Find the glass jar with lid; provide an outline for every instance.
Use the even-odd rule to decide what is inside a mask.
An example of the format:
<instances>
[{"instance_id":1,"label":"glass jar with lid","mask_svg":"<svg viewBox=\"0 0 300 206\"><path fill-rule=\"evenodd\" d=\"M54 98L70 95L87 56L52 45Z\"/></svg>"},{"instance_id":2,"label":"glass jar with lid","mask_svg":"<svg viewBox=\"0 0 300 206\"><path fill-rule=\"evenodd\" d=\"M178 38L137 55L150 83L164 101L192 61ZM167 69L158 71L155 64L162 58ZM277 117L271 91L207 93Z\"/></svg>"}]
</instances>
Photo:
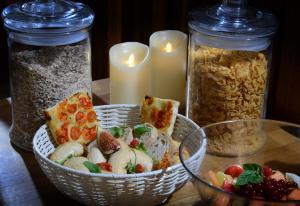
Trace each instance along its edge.
<instances>
[{"instance_id":1,"label":"glass jar with lid","mask_svg":"<svg viewBox=\"0 0 300 206\"><path fill-rule=\"evenodd\" d=\"M252 119L261 118L265 116L269 71L271 60L271 41L277 27L276 18L271 14L257 10L248 6L246 0L223 0L222 4L216 5L210 8L194 10L190 13L189 28L190 36L189 40L187 106L187 116L192 119L201 126L220 121L236 119Z\"/></svg>"},{"instance_id":2,"label":"glass jar with lid","mask_svg":"<svg viewBox=\"0 0 300 206\"><path fill-rule=\"evenodd\" d=\"M89 31L94 19L94 14L90 8L84 4L65 0L33 0L31 1L21 2L8 6L3 10L2 15L4 26L7 32L9 53L11 93L12 101L12 111L13 122L9 134L12 142L16 145L27 150L32 150L32 140L35 132L44 122L44 110L54 105L70 95L79 91L88 91L91 95L91 52L89 36Z\"/></svg>"}]
</instances>

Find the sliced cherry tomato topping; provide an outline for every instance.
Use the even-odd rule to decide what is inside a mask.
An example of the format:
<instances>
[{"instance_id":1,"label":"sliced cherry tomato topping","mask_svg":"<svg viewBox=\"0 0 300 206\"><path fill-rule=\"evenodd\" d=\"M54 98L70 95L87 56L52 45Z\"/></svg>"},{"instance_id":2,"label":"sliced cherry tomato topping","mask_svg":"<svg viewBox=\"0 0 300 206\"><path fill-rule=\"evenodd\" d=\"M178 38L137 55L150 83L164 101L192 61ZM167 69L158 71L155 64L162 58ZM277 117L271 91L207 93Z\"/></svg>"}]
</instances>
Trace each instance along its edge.
<instances>
[{"instance_id":1,"label":"sliced cherry tomato topping","mask_svg":"<svg viewBox=\"0 0 300 206\"><path fill-rule=\"evenodd\" d=\"M59 119L64 121L67 120L67 114L65 112L61 112L60 114L59 112Z\"/></svg>"},{"instance_id":2,"label":"sliced cherry tomato topping","mask_svg":"<svg viewBox=\"0 0 300 206\"><path fill-rule=\"evenodd\" d=\"M90 111L87 115L87 120L90 122L92 122L96 120L96 113L94 111Z\"/></svg>"},{"instance_id":3,"label":"sliced cherry tomato topping","mask_svg":"<svg viewBox=\"0 0 300 206\"><path fill-rule=\"evenodd\" d=\"M77 104L68 104L67 107L67 109L69 113L73 113L77 111Z\"/></svg>"},{"instance_id":4,"label":"sliced cherry tomato topping","mask_svg":"<svg viewBox=\"0 0 300 206\"><path fill-rule=\"evenodd\" d=\"M227 168L224 173L233 177L234 179L234 177L238 177L244 170L240 165L236 164L232 165L231 165L228 167Z\"/></svg>"},{"instance_id":5,"label":"sliced cherry tomato topping","mask_svg":"<svg viewBox=\"0 0 300 206\"><path fill-rule=\"evenodd\" d=\"M89 135L89 131L88 127L84 127L82 131L82 134L85 139L88 140L90 139Z\"/></svg>"},{"instance_id":6,"label":"sliced cherry tomato topping","mask_svg":"<svg viewBox=\"0 0 300 206\"><path fill-rule=\"evenodd\" d=\"M77 140L80 136L81 135L81 131L80 128L79 128L75 126L74 125L71 129L71 134L70 135L73 140Z\"/></svg>"},{"instance_id":7,"label":"sliced cherry tomato topping","mask_svg":"<svg viewBox=\"0 0 300 206\"><path fill-rule=\"evenodd\" d=\"M172 102L168 101L163 107L161 110L154 108L151 113L151 120L153 121L156 128L162 128L166 127L169 123L171 119L173 114L172 107L173 107Z\"/></svg>"},{"instance_id":8,"label":"sliced cherry tomato topping","mask_svg":"<svg viewBox=\"0 0 300 206\"><path fill-rule=\"evenodd\" d=\"M76 121L78 121L84 118L84 116L85 116L83 112L79 111L80 112L77 112L75 117Z\"/></svg>"},{"instance_id":9,"label":"sliced cherry tomato topping","mask_svg":"<svg viewBox=\"0 0 300 206\"><path fill-rule=\"evenodd\" d=\"M111 164L106 162L101 162L103 163L97 163L98 166L102 169L107 171L112 172L112 165Z\"/></svg>"},{"instance_id":10,"label":"sliced cherry tomato topping","mask_svg":"<svg viewBox=\"0 0 300 206\"><path fill-rule=\"evenodd\" d=\"M60 101L59 106L60 108L64 109L68 102L68 100L65 100L61 102Z\"/></svg>"},{"instance_id":11,"label":"sliced cherry tomato topping","mask_svg":"<svg viewBox=\"0 0 300 206\"><path fill-rule=\"evenodd\" d=\"M139 145L139 141L137 139L133 139L130 144L129 146L133 148L134 148L138 147L136 146Z\"/></svg>"},{"instance_id":12,"label":"sliced cherry tomato topping","mask_svg":"<svg viewBox=\"0 0 300 206\"><path fill-rule=\"evenodd\" d=\"M76 121L78 125L82 125L86 120L85 114L82 112L80 111L76 113L75 118Z\"/></svg>"},{"instance_id":13,"label":"sliced cherry tomato topping","mask_svg":"<svg viewBox=\"0 0 300 206\"><path fill-rule=\"evenodd\" d=\"M65 128L60 128L62 129L58 129L56 132L58 139L59 143L61 144L67 141L68 141L68 130Z\"/></svg>"},{"instance_id":14,"label":"sliced cherry tomato topping","mask_svg":"<svg viewBox=\"0 0 300 206\"><path fill-rule=\"evenodd\" d=\"M96 126L95 126L91 128L85 127L84 126L82 133L85 139L88 140L94 140L96 137Z\"/></svg>"},{"instance_id":15,"label":"sliced cherry tomato topping","mask_svg":"<svg viewBox=\"0 0 300 206\"><path fill-rule=\"evenodd\" d=\"M97 134L96 127L95 125L94 127L90 128L89 131L91 140L95 139Z\"/></svg>"},{"instance_id":16,"label":"sliced cherry tomato topping","mask_svg":"<svg viewBox=\"0 0 300 206\"><path fill-rule=\"evenodd\" d=\"M68 122L64 122L61 127L61 129L67 130L70 123Z\"/></svg>"},{"instance_id":17,"label":"sliced cherry tomato topping","mask_svg":"<svg viewBox=\"0 0 300 206\"><path fill-rule=\"evenodd\" d=\"M144 172L144 168L141 164L137 164L135 167L135 171L136 173L140 173Z\"/></svg>"},{"instance_id":18,"label":"sliced cherry tomato topping","mask_svg":"<svg viewBox=\"0 0 300 206\"><path fill-rule=\"evenodd\" d=\"M80 97L79 100L80 103L83 107L88 108L92 107L92 102L88 99L85 97Z\"/></svg>"}]
</instances>

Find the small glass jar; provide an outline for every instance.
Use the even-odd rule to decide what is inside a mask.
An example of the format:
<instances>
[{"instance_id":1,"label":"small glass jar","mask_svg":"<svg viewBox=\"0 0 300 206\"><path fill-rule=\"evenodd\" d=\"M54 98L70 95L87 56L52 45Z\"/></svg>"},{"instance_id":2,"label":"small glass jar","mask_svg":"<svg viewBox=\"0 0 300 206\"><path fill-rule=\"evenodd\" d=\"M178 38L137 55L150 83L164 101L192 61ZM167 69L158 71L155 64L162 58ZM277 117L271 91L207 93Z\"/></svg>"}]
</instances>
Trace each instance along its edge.
<instances>
[{"instance_id":1,"label":"small glass jar","mask_svg":"<svg viewBox=\"0 0 300 206\"><path fill-rule=\"evenodd\" d=\"M200 126L216 122L235 119L253 119L265 117L269 71L271 60L271 41L277 27L276 20L272 14L262 12L247 6L247 1L241 0L225 0L220 4L207 9L195 10L190 13L189 27L190 35L189 42L187 100L187 116L193 120Z\"/></svg>"},{"instance_id":2,"label":"small glass jar","mask_svg":"<svg viewBox=\"0 0 300 206\"><path fill-rule=\"evenodd\" d=\"M12 111L13 122L9 134L12 142L21 148L28 150L32 150L32 139L37 129L45 123L43 111L52 106L72 94L79 91L85 90L91 94L91 52L89 36L89 28L91 27L94 17L92 10L84 4L63 0L34 0L32 1L22 2L11 5L4 9L2 15L5 28L7 32L9 49L11 94L12 100Z\"/></svg>"}]
</instances>

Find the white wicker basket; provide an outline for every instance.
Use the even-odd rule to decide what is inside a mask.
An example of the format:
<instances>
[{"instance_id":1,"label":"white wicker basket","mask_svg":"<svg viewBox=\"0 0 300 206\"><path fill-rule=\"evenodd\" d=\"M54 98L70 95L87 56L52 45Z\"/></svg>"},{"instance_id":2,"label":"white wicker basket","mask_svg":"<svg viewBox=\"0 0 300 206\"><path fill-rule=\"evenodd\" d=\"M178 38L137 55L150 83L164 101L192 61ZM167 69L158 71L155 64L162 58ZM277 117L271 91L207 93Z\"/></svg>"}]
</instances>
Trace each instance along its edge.
<instances>
[{"instance_id":1,"label":"white wicker basket","mask_svg":"<svg viewBox=\"0 0 300 206\"><path fill-rule=\"evenodd\" d=\"M47 158L49 154L53 152L55 148L55 144L49 133L47 126L43 125L36 133L33 140L33 149L37 160L43 171L50 180L61 192L78 201L85 204L90 205L155 205L161 203L167 199L174 191L182 186L189 180L189 176L181 164L174 165L164 170L160 170L137 174L120 175L116 174L89 174L70 169L51 161ZM103 106L96 106L95 109L98 117L101 121L101 128L109 128L118 125L120 126L125 125L131 126L140 123L140 110L138 106L132 105L105 105ZM176 139L182 140L193 132L199 128L194 122L181 115L177 115L177 118L173 134ZM196 170L200 165L205 152L205 147L203 142L203 150L198 151L192 155L189 160Z\"/></svg>"}]
</instances>

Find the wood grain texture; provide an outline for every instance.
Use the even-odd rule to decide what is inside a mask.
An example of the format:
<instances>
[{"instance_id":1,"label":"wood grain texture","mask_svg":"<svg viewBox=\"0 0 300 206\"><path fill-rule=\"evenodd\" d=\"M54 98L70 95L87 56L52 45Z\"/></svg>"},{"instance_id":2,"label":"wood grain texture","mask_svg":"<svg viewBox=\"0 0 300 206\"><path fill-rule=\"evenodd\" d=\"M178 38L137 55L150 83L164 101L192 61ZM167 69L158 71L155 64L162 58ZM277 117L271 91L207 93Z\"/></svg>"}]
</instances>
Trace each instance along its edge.
<instances>
[{"instance_id":1,"label":"wood grain texture","mask_svg":"<svg viewBox=\"0 0 300 206\"><path fill-rule=\"evenodd\" d=\"M77 0L89 5L94 10L96 17L91 33L92 51L92 67L93 79L101 79L109 76L108 52L110 47L117 43L128 41L136 41L148 44L149 38L152 33L159 30L174 29L187 32L187 14L192 8L203 7L220 2L220 0L150 0L146 1L134 0L103 0L99 1L83 0ZM272 73L270 81L270 86L267 111L268 118L300 123L300 96L299 92L300 88L300 72L299 68L300 64L300 45L299 30L294 27L298 25L299 13L297 9L296 1L252 0L248 1L251 6L271 11L278 17L280 24L278 32L275 38L272 63ZM0 98L9 96L9 77L6 35L4 30L1 26L0 31L0 61L1 65L0 80ZM0 10L11 3L16 2L16 0L4 0L0 2Z\"/></svg>"}]
</instances>

